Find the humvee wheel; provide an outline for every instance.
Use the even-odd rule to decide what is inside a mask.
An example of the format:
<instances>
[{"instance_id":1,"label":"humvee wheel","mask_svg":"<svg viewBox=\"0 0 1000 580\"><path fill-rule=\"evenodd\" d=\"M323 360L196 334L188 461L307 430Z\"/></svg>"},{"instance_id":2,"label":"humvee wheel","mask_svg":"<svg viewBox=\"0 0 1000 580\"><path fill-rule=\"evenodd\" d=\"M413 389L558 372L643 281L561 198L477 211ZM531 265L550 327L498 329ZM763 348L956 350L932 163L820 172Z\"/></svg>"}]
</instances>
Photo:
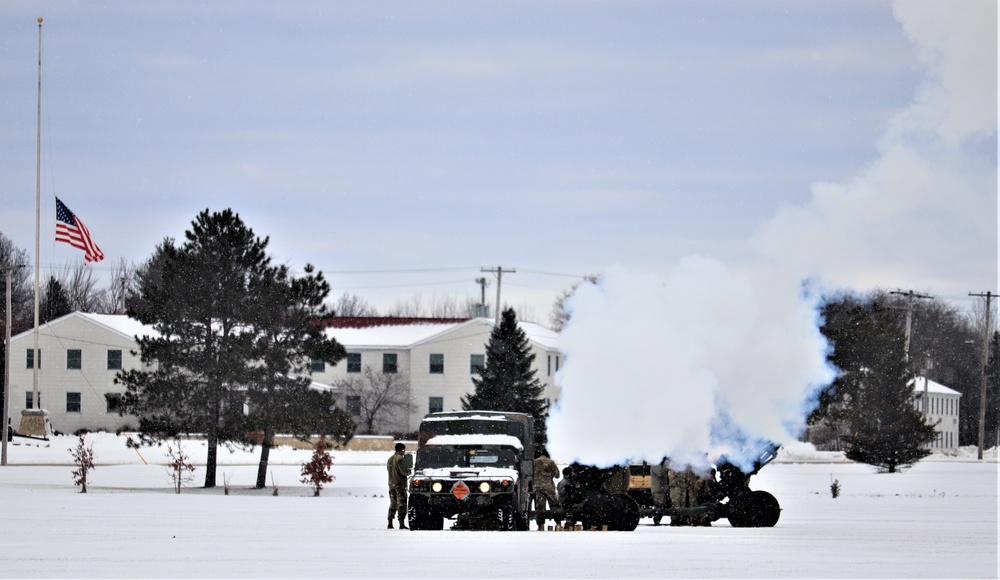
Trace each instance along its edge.
<instances>
[{"instance_id":1,"label":"humvee wheel","mask_svg":"<svg viewBox=\"0 0 1000 580\"><path fill-rule=\"evenodd\" d=\"M773 495L765 491L758 490L744 495L735 503L728 517L730 524L734 527L774 527L780 517L781 510L779 503Z\"/></svg>"},{"instance_id":2,"label":"humvee wheel","mask_svg":"<svg viewBox=\"0 0 1000 580\"><path fill-rule=\"evenodd\" d=\"M410 527L411 530L443 530L443 518L426 505L426 501L412 500L408 511Z\"/></svg>"}]
</instances>

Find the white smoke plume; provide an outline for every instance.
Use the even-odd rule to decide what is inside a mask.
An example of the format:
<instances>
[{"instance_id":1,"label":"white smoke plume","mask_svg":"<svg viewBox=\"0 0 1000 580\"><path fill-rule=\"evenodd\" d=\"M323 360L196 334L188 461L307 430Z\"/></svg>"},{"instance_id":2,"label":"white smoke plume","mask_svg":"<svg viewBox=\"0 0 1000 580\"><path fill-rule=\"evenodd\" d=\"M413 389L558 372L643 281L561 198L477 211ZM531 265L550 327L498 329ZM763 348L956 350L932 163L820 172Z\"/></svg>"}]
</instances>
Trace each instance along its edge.
<instances>
[{"instance_id":1,"label":"white smoke plume","mask_svg":"<svg viewBox=\"0 0 1000 580\"><path fill-rule=\"evenodd\" d=\"M563 392L549 419L549 450L558 460L608 465L628 460L658 461L664 454L697 467L725 452L732 458L763 441L788 442L800 434L818 388L829 384L836 374L824 363L828 346L818 330L819 285L857 290L890 286L952 289L956 281L980 280L984 268L996 281L997 172L996 167L997 47L997 3L906 2L895 5L895 15L914 44L926 77L912 105L895 117L878 145L879 158L848 184L815 184L810 204L783 209L750 240L759 260L739 271L709 258L691 256L666 273L633 272L617 266L608 269L597 284L582 284L566 304L571 316L559 340L566 361L558 377Z\"/></svg>"}]
</instances>

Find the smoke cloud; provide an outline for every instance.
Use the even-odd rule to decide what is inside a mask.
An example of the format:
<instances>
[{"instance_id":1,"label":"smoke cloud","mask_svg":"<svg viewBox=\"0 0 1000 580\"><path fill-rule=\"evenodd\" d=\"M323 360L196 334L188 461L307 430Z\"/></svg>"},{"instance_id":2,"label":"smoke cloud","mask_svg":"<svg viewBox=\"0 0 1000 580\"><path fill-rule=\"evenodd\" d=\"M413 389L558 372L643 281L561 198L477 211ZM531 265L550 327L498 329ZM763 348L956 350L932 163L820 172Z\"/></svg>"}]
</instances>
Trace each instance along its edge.
<instances>
[{"instance_id":1,"label":"smoke cloud","mask_svg":"<svg viewBox=\"0 0 1000 580\"><path fill-rule=\"evenodd\" d=\"M752 462L753 448L763 441L786 442L798 437L815 402L815 392L832 381L836 372L825 363L828 346L819 331L817 308L823 287L860 289L894 286L956 290L954 284L984 279L992 286L997 272L996 105L997 101L996 2L896 4L894 13L914 45L926 78L911 106L896 115L877 146L879 157L848 184L814 184L810 204L782 209L749 241L757 260L737 269L705 256L690 256L666 272L638 272L610 267L596 284L582 284L565 305L571 316L559 340L566 360L557 378L563 392L549 418L549 451L558 459L603 465L642 459L656 463L663 455L697 466L724 454Z\"/></svg>"}]
</instances>

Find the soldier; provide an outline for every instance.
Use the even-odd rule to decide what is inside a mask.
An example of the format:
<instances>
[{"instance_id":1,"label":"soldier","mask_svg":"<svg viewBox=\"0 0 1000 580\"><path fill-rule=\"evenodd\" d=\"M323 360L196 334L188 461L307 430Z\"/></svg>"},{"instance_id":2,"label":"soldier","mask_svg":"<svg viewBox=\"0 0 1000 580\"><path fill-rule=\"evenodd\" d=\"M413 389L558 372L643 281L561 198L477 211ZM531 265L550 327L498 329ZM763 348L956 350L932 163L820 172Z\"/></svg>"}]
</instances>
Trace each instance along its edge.
<instances>
[{"instance_id":1,"label":"soldier","mask_svg":"<svg viewBox=\"0 0 1000 580\"><path fill-rule=\"evenodd\" d=\"M574 487L574 473L571 466L568 466L562 469L562 478L557 485L557 498L560 504L563 505L567 502L567 495L573 493L572 489Z\"/></svg>"},{"instance_id":2,"label":"soldier","mask_svg":"<svg viewBox=\"0 0 1000 580\"><path fill-rule=\"evenodd\" d=\"M405 445L401 443L395 443L395 452L387 462L390 505L388 512L388 524L387 529L393 529L393 516L398 510L399 529L408 529L404 522L407 508L407 492L406 488L409 471L404 465Z\"/></svg>"},{"instance_id":3,"label":"soldier","mask_svg":"<svg viewBox=\"0 0 1000 580\"><path fill-rule=\"evenodd\" d=\"M535 502L535 509L539 512L546 509L550 506L554 508L559 506L554 479L559 477L559 470L555 462L547 456L547 452L543 448L534 460L534 477L533 481ZM536 518L539 531L544 529L545 518L540 515Z\"/></svg>"},{"instance_id":4,"label":"soldier","mask_svg":"<svg viewBox=\"0 0 1000 580\"><path fill-rule=\"evenodd\" d=\"M716 472L714 468L702 477L699 478L697 488L695 501L696 505L702 506L711 504L717 500L716 480L715 479ZM692 518L692 525L699 526L711 526L711 519L707 513Z\"/></svg>"},{"instance_id":5,"label":"soldier","mask_svg":"<svg viewBox=\"0 0 1000 580\"><path fill-rule=\"evenodd\" d=\"M631 475L627 466L618 465L611 467L602 484L602 489L609 494L627 494L630 486Z\"/></svg>"},{"instance_id":6,"label":"soldier","mask_svg":"<svg viewBox=\"0 0 1000 580\"><path fill-rule=\"evenodd\" d=\"M669 479L670 499L672 507L680 507L685 508L694 506L696 501L696 489L698 477L690 467L680 470L676 469L677 466L671 463L672 467L669 471ZM690 516L671 516L671 526L690 526L692 522Z\"/></svg>"},{"instance_id":7,"label":"soldier","mask_svg":"<svg viewBox=\"0 0 1000 580\"><path fill-rule=\"evenodd\" d=\"M653 504L655 508L659 509L670 507L669 499L669 470L667 466L668 458L664 456L659 464L653 465L650 470L650 488ZM661 521L661 515L655 515L653 521L655 526L659 526Z\"/></svg>"}]
</instances>

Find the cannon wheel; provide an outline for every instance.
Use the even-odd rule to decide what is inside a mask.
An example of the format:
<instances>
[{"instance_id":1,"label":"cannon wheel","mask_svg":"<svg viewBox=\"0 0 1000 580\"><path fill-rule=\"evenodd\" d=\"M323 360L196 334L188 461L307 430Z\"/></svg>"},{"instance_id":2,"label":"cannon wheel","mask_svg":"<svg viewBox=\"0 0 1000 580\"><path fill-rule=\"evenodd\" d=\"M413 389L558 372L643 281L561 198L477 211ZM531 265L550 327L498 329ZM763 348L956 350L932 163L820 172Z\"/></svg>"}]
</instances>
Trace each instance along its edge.
<instances>
[{"instance_id":1,"label":"cannon wheel","mask_svg":"<svg viewBox=\"0 0 1000 580\"><path fill-rule=\"evenodd\" d=\"M634 531L638 525L641 517L640 509L635 500L625 494L614 494L598 493L590 496L584 503L581 509L581 519L585 529L599 529L605 525L608 530L619 531Z\"/></svg>"},{"instance_id":2,"label":"cannon wheel","mask_svg":"<svg viewBox=\"0 0 1000 580\"><path fill-rule=\"evenodd\" d=\"M613 528L618 531L633 531L637 528L641 518L640 508L635 499L625 494L619 494L614 496L618 508Z\"/></svg>"},{"instance_id":3,"label":"cannon wheel","mask_svg":"<svg viewBox=\"0 0 1000 580\"><path fill-rule=\"evenodd\" d=\"M758 490L745 495L736 501L728 517L730 524L734 527L771 527L775 526L780 517L781 508L775 497L768 492Z\"/></svg>"}]
</instances>

